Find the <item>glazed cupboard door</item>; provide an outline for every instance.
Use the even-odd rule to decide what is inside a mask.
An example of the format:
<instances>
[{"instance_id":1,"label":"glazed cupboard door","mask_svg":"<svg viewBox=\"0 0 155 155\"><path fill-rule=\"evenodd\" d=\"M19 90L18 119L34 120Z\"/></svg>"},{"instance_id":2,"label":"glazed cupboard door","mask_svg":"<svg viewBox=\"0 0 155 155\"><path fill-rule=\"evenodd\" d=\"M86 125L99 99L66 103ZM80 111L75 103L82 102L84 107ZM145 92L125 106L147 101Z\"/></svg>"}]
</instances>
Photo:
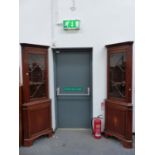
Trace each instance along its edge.
<instances>
[{"instance_id":1,"label":"glazed cupboard door","mask_svg":"<svg viewBox=\"0 0 155 155\"><path fill-rule=\"evenodd\" d=\"M129 45L123 45L125 46L120 46L108 47L108 73L107 71L108 77L108 98L111 99L123 101L127 102L131 102L131 85L132 71L131 73L132 65L132 53Z\"/></svg>"},{"instance_id":2,"label":"glazed cupboard door","mask_svg":"<svg viewBox=\"0 0 155 155\"><path fill-rule=\"evenodd\" d=\"M31 146L34 140L43 135L48 135L49 137L52 135L51 120L51 100L49 99L48 92L48 47L44 46L35 45L27 44L22 44L23 72L23 93L24 103L22 104L23 132L23 145L26 146Z\"/></svg>"},{"instance_id":3,"label":"glazed cupboard door","mask_svg":"<svg viewBox=\"0 0 155 155\"><path fill-rule=\"evenodd\" d=\"M48 74L47 69L48 71L47 60L47 50L46 48L32 47L24 47L23 58L23 66L24 90L24 95L25 93L24 100L26 102L31 102L29 101L39 100L44 98L48 98Z\"/></svg>"}]
</instances>

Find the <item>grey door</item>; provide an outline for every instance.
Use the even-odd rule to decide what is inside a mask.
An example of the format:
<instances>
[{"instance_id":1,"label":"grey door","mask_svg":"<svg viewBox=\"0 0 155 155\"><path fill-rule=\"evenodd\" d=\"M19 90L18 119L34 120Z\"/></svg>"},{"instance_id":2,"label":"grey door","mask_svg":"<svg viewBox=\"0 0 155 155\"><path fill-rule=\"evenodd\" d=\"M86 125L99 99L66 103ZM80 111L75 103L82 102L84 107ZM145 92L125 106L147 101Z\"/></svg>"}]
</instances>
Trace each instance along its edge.
<instances>
[{"instance_id":1,"label":"grey door","mask_svg":"<svg viewBox=\"0 0 155 155\"><path fill-rule=\"evenodd\" d=\"M55 60L55 74L56 74L55 78L56 86L55 85L56 93L56 99L57 119L57 127L60 128L90 128L91 126L91 110L92 106L91 101L92 92L91 79L91 59L92 49L90 48L88 49L56 49L54 50Z\"/></svg>"}]
</instances>

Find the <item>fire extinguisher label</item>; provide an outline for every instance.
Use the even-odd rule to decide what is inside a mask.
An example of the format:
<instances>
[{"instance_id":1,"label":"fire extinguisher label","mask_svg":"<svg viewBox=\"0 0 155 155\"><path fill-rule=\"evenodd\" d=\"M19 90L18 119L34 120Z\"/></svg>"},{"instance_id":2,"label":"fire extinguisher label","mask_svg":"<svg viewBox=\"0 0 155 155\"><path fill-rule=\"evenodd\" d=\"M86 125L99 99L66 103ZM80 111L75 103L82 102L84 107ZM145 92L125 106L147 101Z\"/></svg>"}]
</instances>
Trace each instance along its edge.
<instances>
[{"instance_id":1,"label":"fire extinguisher label","mask_svg":"<svg viewBox=\"0 0 155 155\"><path fill-rule=\"evenodd\" d=\"M96 128L100 128L100 125L96 125Z\"/></svg>"}]
</instances>

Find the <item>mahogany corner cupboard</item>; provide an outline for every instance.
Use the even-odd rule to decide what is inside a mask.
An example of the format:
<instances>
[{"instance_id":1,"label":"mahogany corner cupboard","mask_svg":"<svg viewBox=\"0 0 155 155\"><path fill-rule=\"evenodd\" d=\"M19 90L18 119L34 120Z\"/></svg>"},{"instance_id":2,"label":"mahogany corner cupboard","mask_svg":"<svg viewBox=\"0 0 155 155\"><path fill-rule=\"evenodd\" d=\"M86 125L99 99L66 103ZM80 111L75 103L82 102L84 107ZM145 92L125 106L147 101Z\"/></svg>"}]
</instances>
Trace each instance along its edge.
<instances>
[{"instance_id":1,"label":"mahogany corner cupboard","mask_svg":"<svg viewBox=\"0 0 155 155\"><path fill-rule=\"evenodd\" d=\"M124 42L122 43L114 44L106 46L107 50L107 98L105 101L105 131L104 129L105 136L113 136L115 137L121 141L124 147L128 148L132 148L132 142L133 144L132 135L132 83L132 48L133 42Z\"/></svg>"},{"instance_id":2,"label":"mahogany corner cupboard","mask_svg":"<svg viewBox=\"0 0 155 155\"><path fill-rule=\"evenodd\" d=\"M22 52L23 74L23 98L22 111L22 115L23 121L22 122L23 128L22 126L23 132L23 145L26 146L31 146L34 140L39 137L43 135L48 135L49 137L52 135L51 120L51 100L49 99L48 92L48 48L47 46L43 46L27 44L21 44L22 46Z\"/></svg>"}]
</instances>

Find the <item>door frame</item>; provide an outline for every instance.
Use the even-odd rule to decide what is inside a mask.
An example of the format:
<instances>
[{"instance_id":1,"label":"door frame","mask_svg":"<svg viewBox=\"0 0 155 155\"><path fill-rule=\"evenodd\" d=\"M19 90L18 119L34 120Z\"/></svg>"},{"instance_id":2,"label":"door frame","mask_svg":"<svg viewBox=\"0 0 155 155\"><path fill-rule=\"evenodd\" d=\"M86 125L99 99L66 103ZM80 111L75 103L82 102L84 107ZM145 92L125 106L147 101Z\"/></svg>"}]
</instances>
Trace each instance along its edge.
<instances>
[{"instance_id":1,"label":"door frame","mask_svg":"<svg viewBox=\"0 0 155 155\"><path fill-rule=\"evenodd\" d=\"M56 88L56 56L55 51L58 50L65 50L67 49L72 50L76 49L77 50L85 49L88 50L90 57L90 77L91 75L90 80L91 82L90 83L92 88L91 92L92 90L91 95L91 111L90 109L91 117L92 117L91 120L92 122L93 114L93 47L64 47L66 48L60 47L62 48L52 48L53 56L53 69L54 73L53 71L54 75L54 101L55 109L54 107L55 115L55 130L57 130L58 126L58 112L57 101L56 90L55 92Z\"/></svg>"}]
</instances>

